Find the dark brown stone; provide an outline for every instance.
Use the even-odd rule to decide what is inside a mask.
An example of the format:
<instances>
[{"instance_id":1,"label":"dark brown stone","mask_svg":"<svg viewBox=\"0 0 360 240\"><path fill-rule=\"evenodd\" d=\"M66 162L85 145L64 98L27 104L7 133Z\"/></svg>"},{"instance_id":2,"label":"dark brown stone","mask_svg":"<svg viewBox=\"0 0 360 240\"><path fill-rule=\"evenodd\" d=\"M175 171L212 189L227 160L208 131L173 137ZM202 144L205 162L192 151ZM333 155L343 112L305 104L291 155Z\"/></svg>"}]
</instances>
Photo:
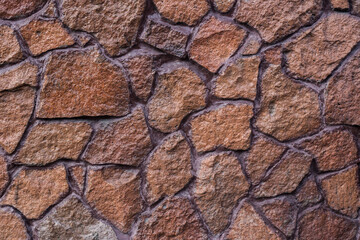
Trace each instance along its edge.
<instances>
[{"instance_id":1,"label":"dark brown stone","mask_svg":"<svg viewBox=\"0 0 360 240\"><path fill-rule=\"evenodd\" d=\"M317 187L317 185L313 177L306 180L306 181L299 189L299 190L296 194L296 198L298 202L301 207L306 207L311 206L319 202L322 198L322 197Z\"/></svg>"}]
</instances>

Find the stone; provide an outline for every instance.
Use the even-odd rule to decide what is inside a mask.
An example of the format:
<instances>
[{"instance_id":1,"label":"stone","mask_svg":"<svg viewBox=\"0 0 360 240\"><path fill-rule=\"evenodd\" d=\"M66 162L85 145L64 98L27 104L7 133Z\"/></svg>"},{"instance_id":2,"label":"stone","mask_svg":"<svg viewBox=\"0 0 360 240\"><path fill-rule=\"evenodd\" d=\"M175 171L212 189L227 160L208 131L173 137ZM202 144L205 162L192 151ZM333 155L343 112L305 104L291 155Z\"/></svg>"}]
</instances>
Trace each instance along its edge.
<instances>
[{"instance_id":1,"label":"stone","mask_svg":"<svg viewBox=\"0 0 360 240\"><path fill-rule=\"evenodd\" d=\"M46 8L45 12L42 15L45 17L52 18L56 18L58 16L56 6L55 0L52 1L51 0Z\"/></svg>"},{"instance_id":2,"label":"stone","mask_svg":"<svg viewBox=\"0 0 360 240\"><path fill-rule=\"evenodd\" d=\"M353 162L357 159L358 151L355 140L352 134L345 130L336 130L329 132L325 132L318 136L314 138L306 140L299 144L299 146L310 153L316 157L317 166L320 171L332 171L341 169Z\"/></svg>"},{"instance_id":3,"label":"stone","mask_svg":"<svg viewBox=\"0 0 360 240\"><path fill-rule=\"evenodd\" d=\"M308 79L319 82L328 77L339 64L344 57L348 55L353 48L360 40L360 20L348 14L340 13L332 13L319 21L310 29L304 32L285 46L286 50L285 53L287 60L286 66L289 72L299 78Z\"/></svg>"},{"instance_id":4,"label":"stone","mask_svg":"<svg viewBox=\"0 0 360 240\"><path fill-rule=\"evenodd\" d=\"M85 195L87 201L91 207L95 209L98 213L111 222L122 232L128 232L137 214L141 212L142 208L142 204L140 192L140 179L138 170L126 170L115 167L104 167L106 168L99 169L89 168L87 174L87 185Z\"/></svg>"},{"instance_id":5,"label":"stone","mask_svg":"<svg viewBox=\"0 0 360 240\"><path fill-rule=\"evenodd\" d=\"M356 15L359 16L360 16L360 1L358 0L350 0L352 8L352 9L351 13Z\"/></svg>"},{"instance_id":6,"label":"stone","mask_svg":"<svg viewBox=\"0 0 360 240\"><path fill-rule=\"evenodd\" d=\"M321 13L322 7L322 0L300 0L284 1L278 0L274 1L252 0L249 1L245 0L241 0L238 8L235 14L236 20L242 23L246 23L257 30L262 38L267 42L271 42L278 41L296 31L301 27L310 23Z\"/></svg>"},{"instance_id":7,"label":"stone","mask_svg":"<svg viewBox=\"0 0 360 240\"><path fill-rule=\"evenodd\" d=\"M4 25L0 25L0 40L1 38L0 47L0 65L4 64L5 63L12 63L19 62L23 57L23 56L19 43L16 38L14 30L13 30L8 26ZM6 0L1 0L4 1Z\"/></svg>"},{"instance_id":8,"label":"stone","mask_svg":"<svg viewBox=\"0 0 360 240\"><path fill-rule=\"evenodd\" d=\"M347 0L331 0L330 3L331 1L331 5L333 9L339 9L344 10L349 9L349 1Z\"/></svg>"},{"instance_id":9,"label":"stone","mask_svg":"<svg viewBox=\"0 0 360 240\"><path fill-rule=\"evenodd\" d=\"M157 85L155 89L155 92L147 104L149 125L163 132L172 132L178 129L179 125L186 115L194 111L204 108L206 104L206 88L205 84L199 76L194 72L186 67L179 67L174 70L160 74L157 80Z\"/></svg>"},{"instance_id":10,"label":"stone","mask_svg":"<svg viewBox=\"0 0 360 240\"><path fill-rule=\"evenodd\" d=\"M10 179L9 180L9 175L7 171L7 163L4 157L0 156L0 195L4 191Z\"/></svg>"},{"instance_id":11,"label":"stone","mask_svg":"<svg viewBox=\"0 0 360 240\"><path fill-rule=\"evenodd\" d=\"M154 151L151 155L146 170L147 192L148 200L151 204L157 201L162 197L167 196L174 196L179 191L185 187L192 177L191 170L191 155L190 148L185 138L179 131L167 137Z\"/></svg>"},{"instance_id":12,"label":"stone","mask_svg":"<svg viewBox=\"0 0 360 240\"><path fill-rule=\"evenodd\" d=\"M309 173L310 166L312 159L310 156L290 150L286 154L278 164L274 168L270 173L266 180L261 183L254 190L254 196L258 198L261 197L271 197L279 195L285 193L290 193L294 191L305 176Z\"/></svg>"},{"instance_id":13,"label":"stone","mask_svg":"<svg viewBox=\"0 0 360 240\"><path fill-rule=\"evenodd\" d=\"M73 45L75 42L68 32L63 28L60 21L54 20L49 21L41 20L34 20L22 27L21 26L20 32L22 36L27 44L32 54L36 56L46 52L53 49L67 47Z\"/></svg>"},{"instance_id":14,"label":"stone","mask_svg":"<svg viewBox=\"0 0 360 240\"><path fill-rule=\"evenodd\" d=\"M0 235L2 239L20 240L29 239L29 238L27 234L27 230L24 222L20 215L13 210L9 208L5 209L6 208L0 208Z\"/></svg>"},{"instance_id":15,"label":"stone","mask_svg":"<svg viewBox=\"0 0 360 240\"><path fill-rule=\"evenodd\" d=\"M152 239L175 239L198 240L204 240L208 239L206 232L200 220L188 199L177 197L167 199L163 202L150 214L146 214L140 217L140 224L134 236L133 240Z\"/></svg>"},{"instance_id":16,"label":"stone","mask_svg":"<svg viewBox=\"0 0 360 240\"><path fill-rule=\"evenodd\" d=\"M301 207L306 207L311 206L321 201L322 197L317 187L317 185L313 177L308 179L307 179L305 183L301 186L296 194L296 199Z\"/></svg>"},{"instance_id":17,"label":"stone","mask_svg":"<svg viewBox=\"0 0 360 240\"><path fill-rule=\"evenodd\" d=\"M115 233L110 226L93 217L90 211L86 209L79 199L73 195L59 204L48 214L41 220L34 223L34 233L38 239L46 239L50 240L65 239L103 239L116 240L117 238Z\"/></svg>"},{"instance_id":18,"label":"stone","mask_svg":"<svg viewBox=\"0 0 360 240\"><path fill-rule=\"evenodd\" d=\"M154 0L153 2L160 13L163 17L168 19L175 23L184 23L188 25L194 25L209 11L210 7L207 0Z\"/></svg>"},{"instance_id":19,"label":"stone","mask_svg":"<svg viewBox=\"0 0 360 240\"><path fill-rule=\"evenodd\" d=\"M231 9L235 4L236 0L213 0L215 6L217 10L223 13L225 13L231 10Z\"/></svg>"},{"instance_id":20,"label":"stone","mask_svg":"<svg viewBox=\"0 0 360 240\"><path fill-rule=\"evenodd\" d=\"M139 166L140 164L152 149L152 143L150 137L149 131L146 124L143 111L140 107L136 107L131 114L121 119L113 121L107 121L100 123L99 127L95 134L86 151L83 160L84 160L92 164L104 164L108 163L121 164L135 166Z\"/></svg>"},{"instance_id":21,"label":"stone","mask_svg":"<svg viewBox=\"0 0 360 240\"><path fill-rule=\"evenodd\" d=\"M27 219L37 219L43 214L46 209L53 205L68 192L69 188L67 182L65 166L59 165L52 168L42 169L30 169L24 168L16 175L6 193L2 198L0 204L5 205L11 205L20 211Z\"/></svg>"},{"instance_id":22,"label":"stone","mask_svg":"<svg viewBox=\"0 0 360 240\"><path fill-rule=\"evenodd\" d=\"M23 146L15 157L13 162L23 164L40 166L48 164L60 159L66 159L77 160L90 138L92 130L89 124L81 122L66 122L61 123L40 123L32 128Z\"/></svg>"},{"instance_id":23,"label":"stone","mask_svg":"<svg viewBox=\"0 0 360 240\"><path fill-rule=\"evenodd\" d=\"M319 102L317 93L311 89L299 83L293 81L281 72L281 67L277 65L271 65L264 73L261 85L262 95L260 102L260 110L256 119L255 125L259 130L276 138L281 141L299 138L301 136L313 133L320 127L321 123Z\"/></svg>"},{"instance_id":24,"label":"stone","mask_svg":"<svg viewBox=\"0 0 360 240\"><path fill-rule=\"evenodd\" d=\"M69 173L71 177L71 183L74 188L75 186L75 190L76 190L80 193L82 193L84 191L85 183L85 178L86 172L83 166L81 165L77 165L69 167Z\"/></svg>"},{"instance_id":25,"label":"stone","mask_svg":"<svg viewBox=\"0 0 360 240\"><path fill-rule=\"evenodd\" d=\"M47 1L45 0L0 0L0 18L5 19L11 19L16 18L25 17L29 15L42 7Z\"/></svg>"},{"instance_id":26,"label":"stone","mask_svg":"<svg viewBox=\"0 0 360 240\"><path fill-rule=\"evenodd\" d=\"M35 65L29 62L25 62L18 65L13 66L15 67L6 68L4 72L0 74L0 91L9 90L24 86L26 85L34 87L38 86L37 85L37 81L38 67Z\"/></svg>"},{"instance_id":27,"label":"stone","mask_svg":"<svg viewBox=\"0 0 360 240\"><path fill-rule=\"evenodd\" d=\"M257 53L261 47L262 43L261 39L259 36L252 34L251 36L250 34L246 41L242 49L242 55L253 55Z\"/></svg>"},{"instance_id":28,"label":"stone","mask_svg":"<svg viewBox=\"0 0 360 240\"><path fill-rule=\"evenodd\" d=\"M203 217L212 232L215 234L221 233L227 226L233 210L237 204L238 200L246 195L250 185L247 181L245 176L243 173L239 160L231 153L221 153L219 154L211 154L207 155L200 160L200 166L196 173L196 178L193 192L195 202L200 210Z\"/></svg>"},{"instance_id":29,"label":"stone","mask_svg":"<svg viewBox=\"0 0 360 240\"><path fill-rule=\"evenodd\" d=\"M117 55L124 49L133 45L145 10L146 0L125 0L121 1L113 0L101 0L97 1L91 0L84 0L80 1L74 0L63 0L62 7L62 21L68 26L73 29L92 33L97 38L99 42L111 56Z\"/></svg>"},{"instance_id":30,"label":"stone","mask_svg":"<svg viewBox=\"0 0 360 240\"><path fill-rule=\"evenodd\" d=\"M77 37L78 40L81 46L83 47L92 40L92 37L88 35L83 34L79 34Z\"/></svg>"},{"instance_id":31,"label":"stone","mask_svg":"<svg viewBox=\"0 0 360 240\"><path fill-rule=\"evenodd\" d=\"M212 16L211 18L202 23L192 42L190 46L189 54L190 58L204 67L211 72L215 73L226 61L230 57L235 53L245 38L246 36L246 31L233 24L228 22L222 21Z\"/></svg>"},{"instance_id":32,"label":"stone","mask_svg":"<svg viewBox=\"0 0 360 240\"><path fill-rule=\"evenodd\" d=\"M33 111L35 99L35 91L32 87L25 86L18 89L12 91L8 91L0 93L0 146L9 154L13 152L17 146L24 132L27 127L28 123Z\"/></svg>"},{"instance_id":33,"label":"stone","mask_svg":"<svg viewBox=\"0 0 360 240\"><path fill-rule=\"evenodd\" d=\"M231 104L221 105L213 109L203 112L192 119L190 123L191 127L191 139L195 147L196 151L200 152L211 151L221 146L231 150L247 150L250 146L250 139L251 135L250 120L253 116L253 106L245 103L241 103L239 104Z\"/></svg>"},{"instance_id":34,"label":"stone","mask_svg":"<svg viewBox=\"0 0 360 240\"><path fill-rule=\"evenodd\" d=\"M227 66L225 70L221 72L217 78L214 83L214 87L213 91L215 96L220 98L231 99L246 98L251 100L255 100L256 96L256 88L258 76L259 67L260 63L260 58L256 56L255 57L245 58L241 58L236 61L228 66Z\"/></svg>"},{"instance_id":35,"label":"stone","mask_svg":"<svg viewBox=\"0 0 360 240\"><path fill-rule=\"evenodd\" d=\"M62 52L52 54L46 67L43 85L41 89L37 117L42 118L68 118L86 116L122 116L129 113L129 89L124 75L119 67L114 65L102 55L99 51L92 49L93 50Z\"/></svg>"},{"instance_id":36,"label":"stone","mask_svg":"<svg viewBox=\"0 0 360 240\"><path fill-rule=\"evenodd\" d=\"M282 61L282 53L283 49L281 45L280 46L276 46L268 49L267 48L265 52L264 50L264 58L267 63L278 65L281 65Z\"/></svg>"}]
</instances>

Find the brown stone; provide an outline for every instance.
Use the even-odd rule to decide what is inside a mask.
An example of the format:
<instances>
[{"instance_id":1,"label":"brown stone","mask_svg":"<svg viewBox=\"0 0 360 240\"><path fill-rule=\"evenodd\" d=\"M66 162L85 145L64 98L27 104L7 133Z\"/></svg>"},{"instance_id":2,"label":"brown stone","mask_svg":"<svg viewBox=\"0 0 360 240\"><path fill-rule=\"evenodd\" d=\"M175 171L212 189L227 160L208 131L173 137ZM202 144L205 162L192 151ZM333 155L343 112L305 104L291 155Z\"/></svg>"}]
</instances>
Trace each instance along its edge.
<instances>
[{"instance_id":1,"label":"brown stone","mask_svg":"<svg viewBox=\"0 0 360 240\"><path fill-rule=\"evenodd\" d=\"M360 1L358 0L350 0L352 8L352 12L351 10L352 14L354 14L360 16Z\"/></svg>"},{"instance_id":2,"label":"brown stone","mask_svg":"<svg viewBox=\"0 0 360 240\"><path fill-rule=\"evenodd\" d=\"M27 234L27 230L24 222L19 214L18 214L13 210L9 208L5 209L6 208L0 208L0 234L1 238L5 240L9 239L14 240L20 240L29 239L28 235Z\"/></svg>"},{"instance_id":3,"label":"brown stone","mask_svg":"<svg viewBox=\"0 0 360 240\"><path fill-rule=\"evenodd\" d=\"M32 128L23 146L13 160L14 162L29 165L45 165L60 159L68 159L77 160L80 154L89 140L92 130L90 124L77 122L79 123L67 122L69 123L40 123Z\"/></svg>"},{"instance_id":4,"label":"brown stone","mask_svg":"<svg viewBox=\"0 0 360 240\"><path fill-rule=\"evenodd\" d=\"M179 126L184 117L193 111L198 110L205 107L206 89L205 85L201 78L195 73L186 67L180 67L172 71L160 74L157 80L157 84L154 94L147 105L148 111L149 124L153 127L163 132L171 132L176 130Z\"/></svg>"},{"instance_id":5,"label":"brown stone","mask_svg":"<svg viewBox=\"0 0 360 240\"><path fill-rule=\"evenodd\" d=\"M257 53L261 47L262 43L262 42L259 36L252 34L247 39L242 49L242 55L252 55Z\"/></svg>"},{"instance_id":6,"label":"brown stone","mask_svg":"<svg viewBox=\"0 0 360 240\"><path fill-rule=\"evenodd\" d=\"M276 46L271 48L270 48L265 51L264 54L264 59L265 59L267 63L278 65L280 65L282 62L282 53L283 49L282 46Z\"/></svg>"},{"instance_id":7,"label":"brown stone","mask_svg":"<svg viewBox=\"0 0 360 240\"><path fill-rule=\"evenodd\" d=\"M107 60L98 51L94 49L90 51L75 51L52 54L45 71L44 82L40 94L40 99L37 117L44 118L66 118L86 116L121 116L126 115L129 111L129 92L127 83L123 73L119 67L114 65Z\"/></svg>"},{"instance_id":8,"label":"brown stone","mask_svg":"<svg viewBox=\"0 0 360 240\"><path fill-rule=\"evenodd\" d=\"M245 23L256 29L260 34L263 39L267 42L274 42L296 31L301 27L311 22L315 17L319 15L322 8L322 0L300 0L284 1L278 0L274 1L252 0L251 1L241 0L236 12L236 20L242 23Z\"/></svg>"},{"instance_id":9,"label":"brown stone","mask_svg":"<svg viewBox=\"0 0 360 240\"><path fill-rule=\"evenodd\" d=\"M92 38L91 37L91 36L83 34L79 34L77 37L78 40L81 46L83 47L88 43L90 42Z\"/></svg>"},{"instance_id":10,"label":"brown stone","mask_svg":"<svg viewBox=\"0 0 360 240\"><path fill-rule=\"evenodd\" d=\"M255 57L245 58L241 58L236 61L228 66L225 70L220 73L218 78L214 81L214 89L213 91L215 96L221 98L237 99L238 98L246 98L252 100L254 100L256 96L256 86L258 77L258 73L260 62L260 58L256 56Z\"/></svg>"},{"instance_id":11,"label":"brown stone","mask_svg":"<svg viewBox=\"0 0 360 240\"><path fill-rule=\"evenodd\" d=\"M3 197L0 203L3 205L11 205L23 213L26 218L31 219L39 218L44 212L47 209L54 204L63 196L68 192L69 188L67 183L66 172L65 168L61 165L53 168L45 169L21 169L19 173L15 177L6 193Z\"/></svg>"},{"instance_id":12,"label":"brown stone","mask_svg":"<svg viewBox=\"0 0 360 240\"><path fill-rule=\"evenodd\" d=\"M360 20L350 15L342 13L332 13L315 24L314 27L304 32L291 42L286 45L286 49L287 67L290 72L303 79L310 79L316 81L322 81L338 66L341 61L352 49L360 40Z\"/></svg>"},{"instance_id":13,"label":"brown stone","mask_svg":"<svg viewBox=\"0 0 360 240\"><path fill-rule=\"evenodd\" d=\"M60 22L55 20L50 21L40 20L33 20L28 24L24 26L20 30L20 32L28 46L30 50L33 55L38 55L52 49L61 48L69 46L74 44L75 42L73 39L62 26Z\"/></svg>"},{"instance_id":14,"label":"brown stone","mask_svg":"<svg viewBox=\"0 0 360 240\"><path fill-rule=\"evenodd\" d=\"M9 175L7 171L7 164L5 160L1 155L0 157L0 194L1 194L7 185L9 181Z\"/></svg>"},{"instance_id":15,"label":"brown stone","mask_svg":"<svg viewBox=\"0 0 360 240\"><path fill-rule=\"evenodd\" d=\"M223 13L225 13L231 10L231 9L234 5L236 1L237 0L213 0L215 6L217 10Z\"/></svg>"},{"instance_id":16,"label":"brown stone","mask_svg":"<svg viewBox=\"0 0 360 240\"><path fill-rule=\"evenodd\" d=\"M244 175L239 161L235 156L230 153L222 153L220 154L213 154L207 155L200 160L201 161L200 166L196 173L196 179L194 189L194 200L200 210L203 217L209 227L214 234L221 233L227 226L233 209L236 205L239 199L245 196L250 186Z\"/></svg>"},{"instance_id":17,"label":"brown stone","mask_svg":"<svg viewBox=\"0 0 360 240\"><path fill-rule=\"evenodd\" d=\"M202 23L191 44L189 52L190 58L209 70L214 73L224 64L226 60L234 54L244 40L246 36L246 31L231 23L221 21L214 17L212 17L206 21L207 22Z\"/></svg>"},{"instance_id":18,"label":"brown stone","mask_svg":"<svg viewBox=\"0 0 360 240\"><path fill-rule=\"evenodd\" d=\"M16 38L14 30L13 30L9 27L4 25L0 26L0 40L1 38L0 45L0 65L1 65L5 63L10 63L19 62L22 58L23 56L19 43ZM4 1L5 0L0 0L0 1ZM1 5L0 3L0 7L1 9Z\"/></svg>"},{"instance_id":19,"label":"brown stone","mask_svg":"<svg viewBox=\"0 0 360 240\"><path fill-rule=\"evenodd\" d=\"M151 140L142 109L139 107L134 109L132 113L124 118L110 122L106 121L100 124L99 128L95 134L93 139L85 153L84 160L89 162L92 164L102 164L109 163L129 165L138 166L151 150L152 146Z\"/></svg>"},{"instance_id":20,"label":"brown stone","mask_svg":"<svg viewBox=\"0 0 360 240\"><path fill-rule=\"evenodd\" d=\"M195 147L198 152L210 151L215 149L220 146L233 150L247 150L250 146L250 135L251 137L250 120L253 115L253 109L252 105L240 103L242 104L226 104L205 112L197 116L190 122L191 126L191 139Z\"/></svg>"},{"instance_id":21,"label":"brown stone","mask_svg":"<svg viewBox=\"0 0 360 240\"><path fill-rule=\"evenodd\" d=\"M331 5L333 9L340 9L344 10L349 9L349 1L347 0L331 0L330 3L331 1Z\"/></svg>"},{"instance_id":22,"label":"brown stone","mask_svg":"<svg viewBox=\"0 0 360 240\"><path fill-rule=\"evenodd\" d=\"M261 106L256 121L256 125L260 131L273 136L281 141L298 138L298 137L315 132L320 126L321 122L320 115L320 111L317 93L311 89L293 81L281 72L281 67L276 65L271 65L264 74L262 81L262 91Z\"/></svg>"},{"instance_id":23,"label":"brown stone","mask_svg":"<svg viewBox=\"0 0 360 240\"><path fill-rule=\"evenodd\" d=\"M114 167L106 167L108 168L96 169L88 168L87 179L86 198L92 208L93 207L102 216L110 221L123 232L128 232L137 214L142 211L142 206L140 192L140 178L137 170L125 170Z\"/></svg>"},{"instance_id":24,"label":"brown stone","mask_svg":"<svg viewBox=\"0 0 360 240\"><path fill-rule=\"evenodd\" d=\"M93 34L110 55L117 55L123 49L130 46L134 43L141 21L143 13L145 9L145 4L146 0L124 0L120 1L116 0L100 0L96 1L92 0L83 0L79 1L73 0L63 0L62 9L62 21L71 28L77 30L85 31Z\"/></svg>"},{"instance_id":25,"label":"brown stone","mask_svg":"<svg viewBox=\"0 0 360 240\"><path fill-rule=\"evenodd\" d=\"M86 172L85 171L84 167L81 165L74 165L76 166L72 166L69 168L69 172L71 177L71 182L74 188L81 193L84 191L85 177Z\"/></svg>"},{"instance_id":26,"label":"brown stone","mask_svg":"<svg viewBox=\"0 0 360 240\"><path fill-rule=\"evenodd\" d=\"M57 13L55 0L51 0L53 1L50 1L46 8L46 9L42 15L49 18L55 18L57 17Z\"/></svg>"},{"instance_id":27,"label":"brown stone","mask_svg":"<svg viewBox=\"0 0 360 240\"><path fill-rule=\"evenodd\" d=\"M40 9L46 2L46 0L0 0L0 18L6 19L10 19L15 18L24 17L29 15L36 10Z\"/></svg>"},{"instance_id":28,"label":"brown stone","mask_svg":"<svg viewBox=\"0 0 360 240\"><path fill-rule=\"evenodd\" d=\"M19 64L14 67L7 68L4 72L0 74L0 91L6 90L10 90L16 88L26 85L36 87L37 83L37 79L38 67L29 62Z\"/></svg>"},{"instance_id":29,"label":"brown stone","mask_svg":"<svg viewBox=\"0 0 360 240\"><path fill-rule=\"evenodd\" d=\"M167 196L172 196L185 187L192 177L191 170L191 157L190 148L184 137L180 132L176 132L165 139L162 144L155 149L150 158L146 173L148 200L150 203L154 203L162 197Z\"/></svg>"},{"instance_id":30,"label":"brown stone","mask_svg":"<svg viewBox=\"0 0 360 240\"><path fill-rule=\"evenodd\" d=\"M301 207L307 207L315 204L319 202L322 198L322 197L317 187L317 185L314 179L312 178L308 178L305 183L301 186L299 190L296 194L296 198L298 202Z\"/></svg>"},{"instance_id":31,"label":"brown stone","mask_svg":"<svg viewBox=\"0 0 360 240\"><path fill-rule=\"evenodd\" d=\"M170 20L175 23L184 23L188 25L194 25L207 13L210 8L209 4L208 4L207 0L153 0L154 4L162 16Z\"/></svg>"},{"instance_id":32,"label":"brown stone","mask_svg":"<svg viewBox=\"0 0 360 240\"><path fill-rule=\"evenodd\" d=\"M199 219L189 200L184 198L176 197L167 199L150 214L146 214L141 217L139 227L133 239L135 240L152 239L159 239L168 240L173 239L200 240L204 240L208 239L206 232Z\"/></svg>"}]
</instances>

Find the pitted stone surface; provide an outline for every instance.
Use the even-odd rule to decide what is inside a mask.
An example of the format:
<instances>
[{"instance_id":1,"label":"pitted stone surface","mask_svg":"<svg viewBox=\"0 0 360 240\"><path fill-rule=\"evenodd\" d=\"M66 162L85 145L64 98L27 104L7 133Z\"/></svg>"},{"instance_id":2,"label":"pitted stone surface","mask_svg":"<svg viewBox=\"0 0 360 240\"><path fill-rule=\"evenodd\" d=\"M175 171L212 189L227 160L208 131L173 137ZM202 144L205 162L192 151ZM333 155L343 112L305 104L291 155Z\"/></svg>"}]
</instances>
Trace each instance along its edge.
<instances>
[{"instance_id":1,"label":"pitted stone surface","mask_svg":"<svg viewBox=\"0 0 360 240\"><path fill-rule=\"evenodd\" d=\"M1 0L0 3L0 18L6 19L10 19L24 17L29 15L36 10L37 10L46 3L46 0Z\"/></svg>"},{"instance_id":2,"label":"pitted stone surface","mask_svg":"<svg viewBox=\"0 0 360 240\"><path fill-rule=\"evenodd\" d=\"M299 189L295 196L300 206L303 207L311 206L319 202L322 198L322 197L319 191L316 183L314 179L312 178L310 178L306 180L306 181Z\"/></svg>"},{"instance_id":3,"label":"pitted stone surface","mask_svg":"<svg viewBox=\"0 0 360 240\"><path fill-rule=\"evenodd\" d=\"M23 55L18 41L16 38L14 30L13 30L8 26L4 25L0 25L0 39L1 37L0 46L0 65L4 64L5 63L11 63L18 62L22 59Z\"/></svg>"},{"instance_id":4,"label":"pitted stone surface","mask_svg":"<svg viewBox=\"0 0 360 240\"><path fill-rule=\"evenodd\" d=\"M234 5L236 1L237 0L213 0L215 6L218 11L225 13L229 11Z\"/></svg>"},{"instance_id":5,"label":"pitted stone surface","mask_svg":"<svg viewBox=\"0 0 360 240\"><path fill-rule=\"evenodd\" d=\"M21 240L25 239L29 239L28 235L27 234L27 230L24 222L19 214L9 208L0 208L0 235L2 239Z\"/></svg>"},{"instance_id":6,"label":"pitted stone surface","mask_svg":"<svg viewBox=\"0 0 360 240\"><path fill-rule=\"evenodd\" d=\"M9 175L7 169L7 163L5 159L1 156L0 157L0 194L4 191L6 186L8 183L10 179L9 180Z\"/></svg>"},{"instance_id":7,"label":"pitted stone surface","mask_svg":"<svg viewBox=\"0 0 360 240\"><path fill-rule=\"evenodd\" d=\"M15 65L15 67L11 67L7 69L4 73L0 74L0 91L7 90L15 89L15 88L27 85L29 86L36 87L37 83L37 81L38 67L35 65L29 62L25 62L18 65Z\"/></svg>"}]
</instances>

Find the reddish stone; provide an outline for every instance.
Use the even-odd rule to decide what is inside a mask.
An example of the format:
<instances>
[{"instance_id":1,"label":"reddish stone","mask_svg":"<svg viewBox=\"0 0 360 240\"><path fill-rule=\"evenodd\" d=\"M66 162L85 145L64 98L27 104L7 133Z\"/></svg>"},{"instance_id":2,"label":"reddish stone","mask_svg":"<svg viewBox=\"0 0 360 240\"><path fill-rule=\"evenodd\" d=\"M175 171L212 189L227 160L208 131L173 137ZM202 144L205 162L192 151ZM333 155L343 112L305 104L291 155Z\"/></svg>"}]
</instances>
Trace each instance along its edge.
<instances>
[{"instance_id":1,"label":"reddish stone","mask_svg":"<svg viewBox=\"0 0 360 240\"><path fill-rule=\"evenodd\" d=\"M271 64L280 65L282 61L282 50L283 50L282 46L277 46L267 49L264 53L264 57L266 61L267 62Z\"/></svg>"},{"instance_id":2,"label":"reddish stone","mask_svg":"<svg viewBox=\"0 0 360 240\"><path fill-rule=\"evenodd\" d=\"M253 34L248 37L242 49L242 54L245 55L252 55L257 53L261 47L262 43L261 38L256 35Z\"/></svg>"},{"instance_id":3,"label":"reddish stone","mask_svg":"<svg viewBox=\"0 0 360 240\"><path fill-rule=\"evenodd\" d=\"M322 197L317 187L317 185L314 179L312 178L308 178L305 183L301 186L299 190L296 194L296 198L301 207L307 207L315 204L319 202L322 198Z\"/></svg>"},{"instance_id":4,"label":"reddish stone","mask_svg":"<svg viewBox=\"0 0 360 240\"><path fill-rule=\"evenodd\" d=\"M231 9L234 5L236 1L237 0L213 0L215 6L217 10L223 13L225 13L231 10Z\"/></svg>"},{"instance_id":5,"label":"reddish stone","mask_svg":"<svg viewBox=\"0 0 360 240\"><path fill-rule=\"evenodd\" d=\"M46 2L46 0L0 0L0 18L7 19L9 19L23 17L30 15L33 12L41 8Z\"/></svg>"},{"instance_id":6,"label":"reddish stone","mask_svg":"<svg viewBox=\"0 0 360 240\"><path fill-rule=\"evenodd\" d=\"M7 171L7 164L5 160L1 155L0 157L0 194L1 194L7 185L9 181L9 175Z\"/></svg>"},{"instance_id":7,"label":"reddish stone","mask_svg":"<svg viewBox=\"0 0 360 240\"><path fill-rule=\"evenodd\" d=\"M11 28L5 25L0 26L0 40L1 38L0 45L0 65L4 64L5 63L10 63L19 62L23 57L23 56L19 43L16 38L15 33ZM0 3L0 7L1 9L1 5Z\"/></svg>"},{"instance_id":8,"label":"reddish stone","mask_svg":"<svg viewBox=\"0 0 360 240\"><path fill-rule=\"evenodd\" d=\"M84 190L85 178L85 174L86 172L84 166L80 165L74 165L69 168L69 172L71 177L71 182L73 186L79 193L82 193Z\"/></svg>"},{"instance_id":9,"label":"reddish stone","mask_svg":"<svg viewBox=\"0 0 360 240\"><path fill-rule=\"evenodd\" d=\"M7 68L4 72L0 74L0 91L13 89L26 85L34 87L38 86L37 85L37 79L38 67L35 65L29 62L25 62L20 64L13 67Z\"/></svg>"},{"instance_id":10,"label":"reddish stone","mask_svg":"<svg viewBox=\"0 0 360 240\"><path fill-rule=\"evenodd\" d=\"M360 16L360 1L358 0L350 0L352 8L352 14L354 14Z\"/></svg>"},{"instance_id":11,"label":"reddish stone","mask_svg":"<svg viewBox=\"0 0 360 240\"><path fill-rule=\"evenodd\" d=\"M330 0L331 5L333 9L340 9L344 10L349 9L349 1L347 0Z\"/></svg>"},{"instance_id":12,"label":"reddish stone","mask_svg":"<svg viewBox=\"0 0 360 240\"><path fill-rule=\"evenodd\" d=\"M30 239L27 234L27 230L24 222L20 215L13 210L9 208L0 208L0 235L2 239L7 240L17 240Z\"/></svg>"}]
</instances>

